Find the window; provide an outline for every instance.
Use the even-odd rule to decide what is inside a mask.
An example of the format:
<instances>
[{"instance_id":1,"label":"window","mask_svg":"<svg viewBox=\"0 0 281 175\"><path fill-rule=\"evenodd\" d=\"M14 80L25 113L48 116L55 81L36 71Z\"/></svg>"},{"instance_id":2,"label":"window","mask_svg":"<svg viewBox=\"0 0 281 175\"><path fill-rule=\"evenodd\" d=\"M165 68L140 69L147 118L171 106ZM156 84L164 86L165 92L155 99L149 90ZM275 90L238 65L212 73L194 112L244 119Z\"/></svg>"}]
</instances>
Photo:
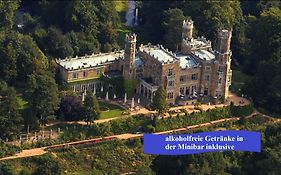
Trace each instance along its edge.
<instances>
[{"instance_id":1,"label":"window","mask_svg":"<svg viewBox=\"0 0 281 175\"><path fill-rule=\"evenodd\" d=\"M205 88L204 91L204 95L208 95L209 90L207 89L209 88Z\"/></svg>"},{"instance_id":2,"label":"window","mask_svg":"<svg viewBox=\"0 0 281 175\"><path fill-rule=\"evenodd\" d=\"M190 87L186 87L186 89L185 94L188 95L190 94Z\"/></svg>"},{"instance_id":3,"label":"window","mask_svg":"<svg viewBox=\"0 0 281 175\"><path fill-rule=\"evenodd\" d=\"M221 96L221 91L216 91L216 97L219 97L217 96L221 97L222 95Z\"/></svg>"},{"instance_id":4,"label":"window","mask_svg":"<svg viewBox=\"0 0 281 175\"><path fill-rule=\"evenodd\" d=\"M78 77L78 73L76 72L72 74L72 78L75 79L79 78Z\"/></svg>"},{"instance_id":5,"label":"window","mask_svg":"<svg viewBox=\"0 0 281 175\"><path fill-rule=\"evenodd\" d=\"M219 78L219 84L223 83L222 82L222 78Z\"/></svg>"},{"instance_id":6,"label":"window","mask_svg":"<svg viewBox=\"0 0 281 175\"><path fill-rule=\"evenodd\" d=\"M207 71L209 71L211 69L210 66L206 66L205 69Z\"/></svg>"},{"instance_id":7,"label":"window","mask_svg":"<svg viewBox=\"0 0 281 175\"><path fill-rule=\"evenodd\" d=\"M180 82L184 82L185 80L185 76L180 76Z\"/></svg>"},{"instance_id":8,"label":"window","mask_svg":"<svg viewBox=\"0 0 281 175\"><path fill-rule=\"evenodd\" d=\"M205 75L205 80L208 81L210 80L210 75Z\"/></svg>"},{"instance_id":9,"label":"window","mask_svg":"<svg viewBox=\"0 0 281 175\"><path fill-rule=\"evenodd\" d=\"M198 78L198 74L192 74L191 79L193 80L197 80Z\"/></svg>"},{"instance_id":10,"label":"window","mask_svg":"<svg viewBox=\"0 0 281 175\"><path fill-rule=\"evenodd\" d=\"M219 66L219 70L217 71L222 72L223 72L223 67L221 66Z\"/></svg>"},{"instance_id":11,"label":"window","mask_svg":"<svg viewBox=\"0 0 281 175\"><path fill-rule=\"evenodd\" d=\"M168 99L173 99L173 92L169 92L168 95Z\"/></svg>"},{"instance_id":12,"label":"window","mask_svg":"<svg viewBox=\"0 0 281 175\"><path fill-rule=\"evenodd\" d=\"M101 73L99 68L98 70L97 68L96 73L98 75Z\"/></svg>"},{"instance_id":13,"label":"window","mask_svg":"<svg viewBox=\"0 0 281 175\"><path fill-rule=\"evenodd\" d=\"M168 76L172 76L173 74L173 69L169 69L168 72Z\"/></svg>"},{"instance_id":14,"label":"window","mask_svg":"<svg viewBox=\"0 0 281 175\"><path fill-rule=\"evenodd\" d=\"M169 81L168 84L168 86L174 86L174 81Z\"/></svg>"},{"instance_id":15,"label":"window","mask_svg":"<svg viewBox=\"0 0 281 175\"><path fill-rule=\"evenodd\" d=\"M83 76L84 78L88 76L88 72L84 71L83 74Z\"/></svg>"},{"instance_id":16,"label":"window","mask_svg":"<svg viewBox=\"0 0 281 175\"><path fill-rule=\"evenodd\" d=\"M182 86L180 89L180 94L183 95L184 95L184 88Z\"/></svg>"}]
</instances>

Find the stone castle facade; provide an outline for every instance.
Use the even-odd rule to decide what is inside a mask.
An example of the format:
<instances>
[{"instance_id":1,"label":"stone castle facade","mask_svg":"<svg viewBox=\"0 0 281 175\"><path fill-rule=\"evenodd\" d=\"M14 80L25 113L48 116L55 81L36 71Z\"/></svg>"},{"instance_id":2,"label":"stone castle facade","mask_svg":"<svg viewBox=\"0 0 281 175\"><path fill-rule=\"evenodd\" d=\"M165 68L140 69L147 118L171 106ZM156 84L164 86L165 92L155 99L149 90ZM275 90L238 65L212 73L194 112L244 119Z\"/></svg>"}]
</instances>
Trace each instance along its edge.
<instances>
[{"instance_id":1,"label":"stone castle facade","mask_svg":"<svg viewBox=\"0 0 281 175\"><path fill-rule=\"evenodd\" d=\"M182 39L180 52L174 53L166 49L161 45L153 45L149 44L140 46L138 51L136 47L137 37L135 34L127 34L125 40L125 49L121 51L94 55L88 55L81 57L69 58L61 60L57 60L63 79L69 83L74 91L82 91L102 87L101 82L96 81L98 76L102 74L110 74L113 72L119 72L125 79L130 80L136 79L139 82L135 91L150 100L152 100L155 91L161 86L167 91L167 102L171 104L178 102L186 104L200 97L210 97L216 99L226 99L228 96L232 73L231 68L231 53L230 46L232 31L222 30L218 30L218 47L213 50L210 41L203 37L193 38L193 21L185 20L182 27Z\"/></svg>"}]
</instances>

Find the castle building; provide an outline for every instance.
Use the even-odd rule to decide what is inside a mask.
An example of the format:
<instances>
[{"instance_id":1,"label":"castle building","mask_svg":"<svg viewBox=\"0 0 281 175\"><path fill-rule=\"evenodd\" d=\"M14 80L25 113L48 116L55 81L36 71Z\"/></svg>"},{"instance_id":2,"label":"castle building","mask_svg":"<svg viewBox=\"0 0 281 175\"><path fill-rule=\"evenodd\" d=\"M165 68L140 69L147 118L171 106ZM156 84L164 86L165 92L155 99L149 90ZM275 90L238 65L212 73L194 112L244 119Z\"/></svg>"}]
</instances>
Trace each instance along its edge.
<instances>
[{"instance_id":1,"label":"castle building","mask_svg":"<svg viewBox=\"0 0 281 175\"><path fill-rule=\"evenodd\" d=\"M61 74L64 80L69 83L74 91L80 91L92 89L101 86L101 82L96 79L102 74L109 74L113 72L119 72L125 79L130 80L136 79L139 82L135 91L151 101L156 90L161 86L167 91L167 103L173 104L177 102L186 104L200 97L210 97L216 99L226 99L228 96L232 73L231 66L231 53L230 46L232 31L226 30L218 30L218 47L213 50L211 42L203 37L193 38L193 21L184 19L182 29L181 52L174 53L166 49L161 45L142 44L137 51L136 47L137 37L135 34L127 34L125 40L125 49L121 51L94 55L88 55L80 57L61 59L56 60L60 68Z\"/></svg>"}]
</instances>

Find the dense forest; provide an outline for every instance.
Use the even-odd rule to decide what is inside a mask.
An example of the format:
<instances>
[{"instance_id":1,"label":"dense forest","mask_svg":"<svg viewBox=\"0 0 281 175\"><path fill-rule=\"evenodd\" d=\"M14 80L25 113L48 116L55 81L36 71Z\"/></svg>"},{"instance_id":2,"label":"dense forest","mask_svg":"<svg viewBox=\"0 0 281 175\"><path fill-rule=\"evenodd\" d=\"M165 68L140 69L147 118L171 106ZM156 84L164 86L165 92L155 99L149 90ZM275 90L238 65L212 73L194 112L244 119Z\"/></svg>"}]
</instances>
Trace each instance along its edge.
<instances>
[{"instance_id":1,"label":"dense forest","mask_svg":"<svg viewBox=\"0 0 281 175\"><path fill-rule=\"evenodd\" d=\"M55 58L63 58L88 54L111 51L115 49L119 49L117 42L117 30L122 23L120 17L115 8L115 3L111 1L36 1L22 0L24 1L0 1L0 8L0 94L1 98L0 103L0 129L1 131L0 138L5 139L7 138L12 139L20 132L22 124L25 124L25 129L33 129L53 118L55 113L59 108L61 94L61 90L67 88L60 78L56 67Z\"/></svg>"}]
</instances>

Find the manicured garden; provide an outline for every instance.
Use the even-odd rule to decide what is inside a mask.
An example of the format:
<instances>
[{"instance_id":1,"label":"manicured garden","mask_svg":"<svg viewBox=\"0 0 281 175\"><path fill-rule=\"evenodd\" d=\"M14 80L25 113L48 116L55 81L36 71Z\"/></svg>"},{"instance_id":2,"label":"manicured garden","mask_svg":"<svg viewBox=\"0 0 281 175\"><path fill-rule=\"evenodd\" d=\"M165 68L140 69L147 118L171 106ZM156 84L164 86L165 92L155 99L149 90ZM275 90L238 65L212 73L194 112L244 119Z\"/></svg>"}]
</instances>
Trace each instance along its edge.
<instances>
[{"instance_id":1,"label":"manicured garden","mask_svg":"<svg viewBox=\"0 0 281 175\"><path fill-rule=\"evenodd\" d=\"M124 109L117 105L107 103L103 102L99 102L100 108L100 119L104 119L117 117L121 117L123 115L121 114L125 112L125 110Z\"/></svg>"}]
</instances>

